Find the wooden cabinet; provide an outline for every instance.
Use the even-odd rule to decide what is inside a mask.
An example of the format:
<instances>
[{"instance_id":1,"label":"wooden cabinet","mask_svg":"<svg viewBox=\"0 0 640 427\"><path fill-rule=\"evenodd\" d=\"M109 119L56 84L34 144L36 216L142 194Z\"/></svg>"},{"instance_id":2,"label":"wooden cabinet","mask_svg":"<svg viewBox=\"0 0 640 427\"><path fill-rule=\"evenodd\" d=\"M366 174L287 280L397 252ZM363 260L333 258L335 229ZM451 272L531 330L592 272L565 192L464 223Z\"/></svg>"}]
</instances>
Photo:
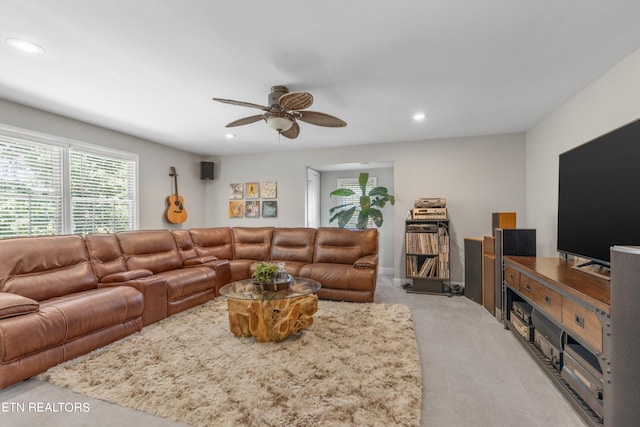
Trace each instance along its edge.
<instances>
[{"instance_id":1,"label":"wooden cabinet","mask_svg":"<svg viewBox=\"0 0 640 427\"><path fill-rule=\"evenodd\" d=\"M564 356L564 362L558 367L546 362L540 364L578 412L590 426L609 426L603 415L612 411L614 403L611 399L613 385L610 380L612 347L610 328L613 307L610 306L610 284L607 280L590 275L572 268L572 263L558 258L549 258L514 256L505 256L503 261L504 277L504 299L506 306L504 321L505 327L509 327L511 316L516 315L510 311L519 300L532 305L534 312L532 329L537 330L535 322L536 317L542 317L545 323L554 325L559 334L561 345L560 352L569 351L573 348L579 348L584 360L592 361L593 365L582 364L587 368L595 366L600 373L596 386L601 389L593 399L585 385L588 381L575 370L581 366L569 355ZM533 342L527 342L521 335L515 334L530 351L532 356L540 360L544 360L544 352ZM566 375L575 375L578 379L573 385Z\"/></svg>"}]
</instances>

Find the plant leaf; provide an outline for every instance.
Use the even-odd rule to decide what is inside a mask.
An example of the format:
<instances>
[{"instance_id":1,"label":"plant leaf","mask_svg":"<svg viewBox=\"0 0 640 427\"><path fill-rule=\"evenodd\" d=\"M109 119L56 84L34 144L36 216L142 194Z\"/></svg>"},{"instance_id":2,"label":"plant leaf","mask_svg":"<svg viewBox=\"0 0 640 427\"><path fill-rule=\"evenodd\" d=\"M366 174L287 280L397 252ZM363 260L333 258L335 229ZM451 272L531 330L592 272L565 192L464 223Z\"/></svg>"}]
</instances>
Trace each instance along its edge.
<instances>
[{"instance_id":1,"label":"plant leaf","mask_svg":"<svg viewBox=\"0 0 640 427\"><path fill-rule=\"evenodd\" d=\"M351 196L355 194L356 193L352 190L348 188L342 188L334 190L330 194L330 196L335 196L342 197Z\"/></svg>"},{"instance_id":2,"label":"plant leaf","mask_svg":"<svg viewBox=\"0 0 640 427\"><path fill-rule=\"evenodd\" d=\"M377 227L381 227L383 222L383 215L381 211L377 209L373 208L371 208L369 213L369 217L373 220Z\"/></svg>"},{"instance_id":3,"label":"plant leaf","mask_svg":"<svg viewBox=\"0 0 640 427\"><path fill-rule=\"evenodd\" d=\"M369 192L369 196L374 196L389 197L387 188L379 186L374 188Z\"/></svg>"},{"instance_id":4,"label":"plant leaf","mask_svg":"<svg viewBox=\"0 0 640 427\"><path fill-rule=\"evenodd\" d=\"M341 210L345 210L345 208L355 205L352 203L346 203L348 204L344 204L338 205L330 209L329 212L331 215L334 211Z\"/></svg>"},{"instance_id":5,"label":"plant leaf","mask_svg":"<svg viewBox=\"0 0 640 427\"><path fill-rule=\"evenodd\" d=\"M344 228L345 226L349 221L352 217L356 209L356 206L353 206L353 207L347 210L341 210L331 217L329 221L330 223L336 220L338 220L338 225L340 228Z\"/></svg>"},{"instance_id":6,"label":"plant leaf","mask_svg":"<svg viewBox=\"0 0 640 427\"><path fill-rule=\"evenodd\" d=\"M361 190L361 194L364 195L366 194L366 186L369 178L369 174L365 172L361 172L359 176L359 185Z\"/></svg>"}]
</instances>

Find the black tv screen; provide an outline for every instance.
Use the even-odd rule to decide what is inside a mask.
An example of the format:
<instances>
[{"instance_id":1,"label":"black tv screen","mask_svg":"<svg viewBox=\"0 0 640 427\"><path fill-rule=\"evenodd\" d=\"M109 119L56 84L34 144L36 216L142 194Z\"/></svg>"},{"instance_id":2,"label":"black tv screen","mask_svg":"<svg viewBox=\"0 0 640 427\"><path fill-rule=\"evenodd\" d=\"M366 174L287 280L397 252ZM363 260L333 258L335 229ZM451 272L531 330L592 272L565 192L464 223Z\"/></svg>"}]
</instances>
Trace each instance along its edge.
<instances>
[{"instance_id":1,"label":"black tv screen","mask_svg":"<svg viewBox=\"0 0 640 427\"><path fill-rule=\"evenodd\" d=\"M610 247L616 245L640 245L640 119L564 153L559 156L559 184L557 244L559 252L583 257L604 265L610 265Z\"/></svg>"}]
</instances>

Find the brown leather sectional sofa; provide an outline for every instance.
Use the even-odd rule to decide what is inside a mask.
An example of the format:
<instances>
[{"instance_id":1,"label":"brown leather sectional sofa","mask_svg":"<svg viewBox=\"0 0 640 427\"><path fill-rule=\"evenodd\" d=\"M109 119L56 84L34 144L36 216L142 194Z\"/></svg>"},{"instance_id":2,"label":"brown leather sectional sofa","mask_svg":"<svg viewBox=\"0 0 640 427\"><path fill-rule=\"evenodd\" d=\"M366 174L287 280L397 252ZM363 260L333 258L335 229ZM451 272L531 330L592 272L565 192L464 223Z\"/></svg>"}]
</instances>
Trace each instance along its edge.
<instances>
[{"instance_id":1,"label":"brown leather sectional sofa","mask_svg":"<svg viewBox=\"0 0 640 427\"><path fill-rule=\"evenodd\" d=\"M232 281L249 278L254 264L261 261L285 262L289 272L295 276L311 278L322 283L319 298L373 303L377 276L378 250L377 230L353 231L336 228L219 227L169 231L165 230L136 231L82 236L73 235L0 239L0 389L44 371L50 367L98 348L138 331L145 326L219 296L220 287Z\"/></svg>"}]
</instances>

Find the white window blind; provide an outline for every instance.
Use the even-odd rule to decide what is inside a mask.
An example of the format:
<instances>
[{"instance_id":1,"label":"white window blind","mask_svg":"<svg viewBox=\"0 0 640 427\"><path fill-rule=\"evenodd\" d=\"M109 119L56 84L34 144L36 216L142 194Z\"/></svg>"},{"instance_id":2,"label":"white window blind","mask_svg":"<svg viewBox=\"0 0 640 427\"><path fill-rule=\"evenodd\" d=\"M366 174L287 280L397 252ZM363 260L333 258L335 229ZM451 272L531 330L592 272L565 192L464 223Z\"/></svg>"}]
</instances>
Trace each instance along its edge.
<instances>
[{"instance_id":1,"label":"white window blind","mask_svg":"<svg viewBox=\"0 0 640 427\"><path fill-rule=\"evenodd\" d=\"M337 180L338 188L347 188L352 190L355 194L353 195L339 198L338 204L345 204L352 203L358 206L353 216L345 226L345 228L353 229L357 229L357 222L360 211L360 202L361 190L359 185L358 178L341 178ZM366 193L368 194L371 190L377 186L377 177L370 177L366 185ZM373 228L376 226L370 218L367 223L367 228Z\"/></svg>"},{"instance_id":2,"label":"white window blind","mask_svg":"<svg viewBox=\"0 0 640 427\"><path fill-rule=\"evenodd\" d=\"M3 201L0 205L0 238L30 235L60 234L62 230L63 206L63 183L62 179L63 161L63 149L58 146L42 144L36 142L24 141L0 134L0 195Z\"/></svg>"},{"instance_id":3,"label":"white window blind","mask_svg":"<svg viewBox=\"0 0 640 427\"><path fill-rule=\"evenodd\" d=\"M134 220L135 204L134 175L135 165L133 161L120 159L71 148L70 153L70 190L72 233L77 234L116 232L135 228Z\"/></svg>"},{"instance_id":4,"label":"white window blind","mask_svg":"<svg viewBox=\"0 0 640 427\"><path fill-rule=\"evenodd\" d=\"M5 203L0 203L0 238L37 235L66 234L70 233L79 234L122 231L135 229L137 216L137 156L88 144L26 134L0 129L0 195Z\"/></svg>"}]
</instances>

